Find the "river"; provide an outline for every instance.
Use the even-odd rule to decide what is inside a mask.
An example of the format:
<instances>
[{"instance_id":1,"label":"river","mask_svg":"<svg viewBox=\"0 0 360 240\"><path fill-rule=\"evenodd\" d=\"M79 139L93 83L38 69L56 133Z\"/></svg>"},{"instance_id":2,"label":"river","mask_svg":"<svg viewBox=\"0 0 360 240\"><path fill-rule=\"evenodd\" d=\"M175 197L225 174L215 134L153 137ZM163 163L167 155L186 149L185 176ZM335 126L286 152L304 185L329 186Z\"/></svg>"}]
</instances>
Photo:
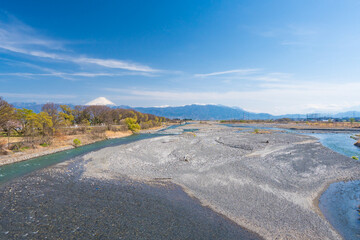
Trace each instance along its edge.
<instances>
[{"instance_id":1,"label":"river","mask_svg":"<svg viewBox=\"0 0 360 240\"><path fill-rule=\"evenodd\" d=\"M346 239L360 239L360 216L358 211L360 203L360 179L353 181L332 183L329 187L322 195L319 201L319 206L323 214L337 231ZM82 155L89 152L98 150L105 147L121 145L126 144L143 139L151 138L161 136L161 132L154 134L139 134L117 139L104 140L96 143L36 158L25 161L7 165L0 167L0 185L13 179L30 173L36 170L44 168ZM348 133L305 133L308 135L318 138L321 143L334 151L349 157L356 156L360 156L360 149L353 145L355 141L349 137L354 134ZM227 125L233 127L240 127L253 129L254 127L235 125ZM268 129L283 130L285 129L263 127L263 129ZM296 132L292 130L285 130L287 131ZM348 161L354 161L350 159ZM176 126L170 127L175 128Z\"/></svg>"}]
</instances>

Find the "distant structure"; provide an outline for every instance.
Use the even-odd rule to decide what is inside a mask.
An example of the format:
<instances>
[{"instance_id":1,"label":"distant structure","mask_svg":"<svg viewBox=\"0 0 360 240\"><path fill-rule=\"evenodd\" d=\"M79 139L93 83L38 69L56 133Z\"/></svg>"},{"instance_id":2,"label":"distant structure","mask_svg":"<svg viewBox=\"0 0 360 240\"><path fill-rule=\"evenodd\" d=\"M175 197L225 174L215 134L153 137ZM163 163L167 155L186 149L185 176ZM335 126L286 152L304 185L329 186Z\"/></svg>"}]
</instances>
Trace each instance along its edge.
<instances>
[{"instance_id":1,"label":"distant structure","mask_svg":"<svg viewBox=\"0 0 360 240\"><path fill-rule=\"evenodd\" d=\"M111 105L115 106L115 104L109 100L104 97L99 97L85 104L86 105L90 106L91 105Z\"/></svg>"}]
</instances>

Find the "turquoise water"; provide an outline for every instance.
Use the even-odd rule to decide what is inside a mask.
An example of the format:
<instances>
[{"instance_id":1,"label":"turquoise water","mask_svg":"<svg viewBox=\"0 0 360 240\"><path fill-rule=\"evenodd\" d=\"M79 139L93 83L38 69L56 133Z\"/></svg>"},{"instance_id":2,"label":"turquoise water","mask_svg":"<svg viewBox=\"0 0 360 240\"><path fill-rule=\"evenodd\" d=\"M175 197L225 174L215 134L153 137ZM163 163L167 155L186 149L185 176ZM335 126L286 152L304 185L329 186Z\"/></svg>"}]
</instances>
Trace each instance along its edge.
<instances>
[{"instance_id":1,"label":"turquoise water","mask_svg":"<svg viewBox=\"0 0 360 240\"><path fill-rule=\"evenodd\" d=\"M112 139L96 142L96 143L83 146L77 148L39 157L32 159L3 166L0 166L0 185L3 183L15 178L25 175L33 171L47 167L70 159L81 155L107 147L115 146L125 144L144 139L162 136L166 134L165 130L173 129L178 127L181 125L172 125L157 132L153 134L137 134L130 136L122 138ZM188 123L183 125L190 124Z\"/></svg>"},{"instance_id":2,"label":"turquoise water","mask_svg":"<svg viewBox=\"0 0 360 240\"><path fill-rule=\"evenodd\" d=\"M346 239L352 240L355 239L360 239L360 216L358 211L360 208L360 180L355 181L339 182L331 184L328 188L322 195L319 202L319 207L324 215L337 231ZM356 156L360 156L360 148L354 146L355 140L349 137L354 134L340 133L323 133L319 134L308 134L319 139L322 144L334 151L349 157ZM349 161L353 161L350 158Z\"/></svg>"},{"instance_id":3,"label":"turquoise water","mask_svg":"<svg viewBox=\"0 0 360 240\"><path fill-rule=\"evenodd\" d=\"M360 207L360 182L358 179L357 181L341 182L331 184L328 188L322 195L319 202L319 207L324 215L332 225L344 238L349 240L360 239L360 216L358 211Z\"/></svg>"},{"instance_id":4,"label":"turquoise water","mask_svg":"<svg viewBox=\"0 0 360 240\"><path fill-rule=\"evenodd\" d=\"M195 132L199 130L200 129L183 129L183 132Z\"/></svg>"},{"instance_id":5,"label":"turquoise water","mask_svg":"<svg viewBox=\"0 0 360 240\"><path fill-rule=\"evenodd\" d=\"M355 134L343 133L313 133L311 134L305 134L315 137L319 139L320 141L324 146L329 148L336 152L349 157L356 156L360 156L360 148L355 146L354 143L357 141L351 138L349 138Z\"/></svg>"},{"instance_id":6,"label":"turquoise water","mask_svg":"<svg viewBox=\"0 0 360 240\"><path fill-rule=\"evenodd\" d=\"M89 152L98 150L105 147L115 146L129 143L143 139L151 138L159 136L162 136L162 134L138 134L122 138L112 139L101 141L91 144L72 149L67 150L52 154L39 157L25 161L15 163L3 166L0 167L0 184L1 184L17 177L23 176L36 170L40 169L62 162L84 154Z\"/></svg>"}]
</instances>

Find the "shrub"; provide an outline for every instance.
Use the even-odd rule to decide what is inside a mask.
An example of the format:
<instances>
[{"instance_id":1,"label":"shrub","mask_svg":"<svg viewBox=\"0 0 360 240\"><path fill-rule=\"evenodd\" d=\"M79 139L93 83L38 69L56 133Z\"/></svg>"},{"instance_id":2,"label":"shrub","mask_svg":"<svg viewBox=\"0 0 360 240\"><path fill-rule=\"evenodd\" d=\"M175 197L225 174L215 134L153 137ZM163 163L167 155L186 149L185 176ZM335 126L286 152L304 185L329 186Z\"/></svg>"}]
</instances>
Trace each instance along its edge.
<instances>
[{"instance_id":1,"label":"shrub","mask_svg":"<svg viewBox=\"0 0 360 240\"><path fill-rule=\"evenodd\" d=\"M135 118L126 118L125 121L128 127L128 129L132 131L132 132L136 132L140 130L141 129L139 124L137 122Z\"/></svg>"},{"instance_id":2,"label":"shrub","mask_svg":"<svg viewBox=\"0 0 360 240\"><path fill-rule=\"evenodd\" d=\"M41 143L43 144L38 144L43 147L48 147L50 145L46 143Z\"/></svg>"},{"instance_id":3,"label":"shrub","mask_svg":"<svg viewBox=\"0 0 360 240\"><path fill-rule=\"evenodd\" d=\"M81 141L80 140L76 138L76 139L73 140L73 144L76 148L77 147L81 145Z\"/></svg>"},{"instance_id":4,"label":"shrub","mask_svg":"<svg viewBox=\"0 0 360 240\"><path fill-rule=\"evenodd\" d=\"M23 146L25 147L21 147L20 150L21 151L25 151L31 148L27 146Z\"/></svg>"},{"instance_id":5,"label":"shrub","mask_svg":"<svg viewBox=\"0 0 360 240\"><path fill-rule=\"evenodd\" d=\"M260 133L259 129L254 129L254 133L256 134Z\"/></svg>"},{"instance_id":6,"label":"shrub","mask_svg":"<svg viewBox=\"0 0 360 240\"><path fill-rule=\"evenodd\" d=\"M358 160L360 159L356 156L352 156L352 159L357 160Z\"/></svg>"}]
</instances>

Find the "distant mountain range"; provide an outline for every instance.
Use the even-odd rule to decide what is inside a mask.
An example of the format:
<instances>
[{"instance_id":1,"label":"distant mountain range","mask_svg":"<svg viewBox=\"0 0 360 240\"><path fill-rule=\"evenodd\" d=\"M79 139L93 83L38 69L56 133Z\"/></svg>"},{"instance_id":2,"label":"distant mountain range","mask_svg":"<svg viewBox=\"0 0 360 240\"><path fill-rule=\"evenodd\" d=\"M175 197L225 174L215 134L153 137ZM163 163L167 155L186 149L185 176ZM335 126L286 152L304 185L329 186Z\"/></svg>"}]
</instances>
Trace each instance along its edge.
<instances>
[{"instance_id":1,"label":"distant mountain range","mask_svg":"<svg viewBox=\"0 0 360 240\"><path fill-rule=\"evenodd\" d=\"M217 105L201 105L193 104L191 105L172 107L137 107L133 108L125 105L118 106L108 105L112 108L118 108L133 109L140 112L152 114L169 118L201 120L221 120L242 119L251 120L255 119L262 120L286 118L298 119L313 118L360 118L360 112L356 111L351 111L334 114L321 114L317 113L307 114L295 114L279 115L277 116L265 113L254 113L246 111L240 108ZM33 110L35 112L40 112L42 107L45 104L18 102L16 102L11 104L16 108L25 108ZM75 106L72 104L68 104L71 108Z\"/></svg>"},{"instance_id":2,"label":"distant mountain range","mask_svg":"<svg viewBox=\"0 0 360 240\"><path fill-rule=\"evenodd\" d=\"M273 117L272 115L265 113L252 113L239 108L234 108L225 106L217 105L198 105L194 104L190 105L175 107L153 107L141 108L139 107L134 109L140 112L153 114L170 118L190 119L199 120L216 120L239 119L269 119Z\"/></svg>"}]
</instances>

